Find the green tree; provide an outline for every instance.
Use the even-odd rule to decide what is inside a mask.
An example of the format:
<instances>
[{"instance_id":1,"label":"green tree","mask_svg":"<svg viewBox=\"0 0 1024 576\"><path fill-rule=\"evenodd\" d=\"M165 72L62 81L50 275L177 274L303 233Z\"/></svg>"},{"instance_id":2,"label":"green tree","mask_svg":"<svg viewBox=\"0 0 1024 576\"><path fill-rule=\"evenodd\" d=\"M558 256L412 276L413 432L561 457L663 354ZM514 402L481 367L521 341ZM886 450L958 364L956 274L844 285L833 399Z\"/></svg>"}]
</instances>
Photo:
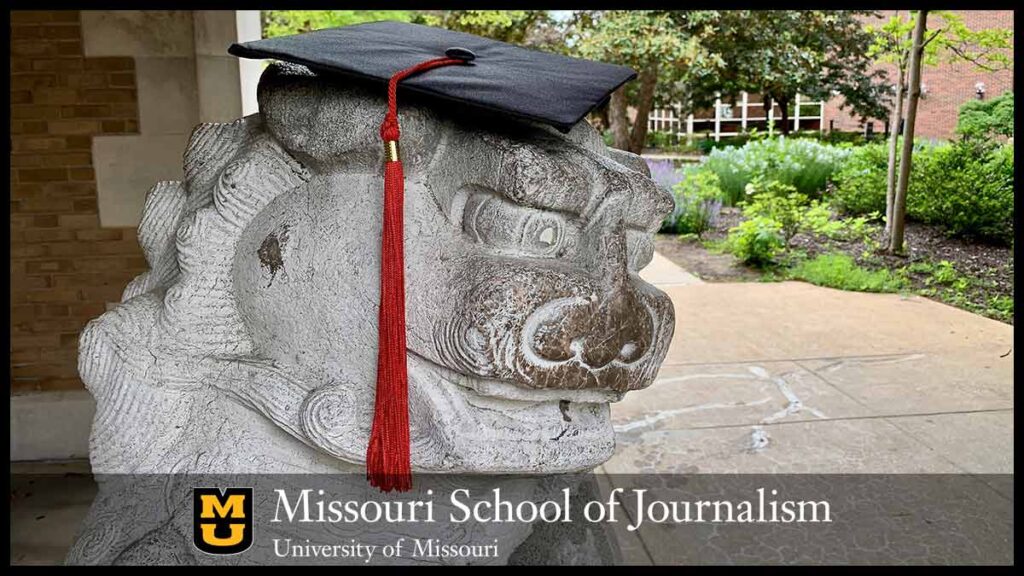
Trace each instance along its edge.
<instances>
[{"instance_id":1,"label":"green tree","mask_svg":"<svg viewBox=\"0 0 1024 576\"><path fill-rule=\"evenodd\" d=\"M882 26L868 25L865 29L875 37L867 53L879 62L892 64L896 70L893 104L889 122L890 130L888 149L886 208L886 233L889 232L892 221L893 202L895 195L899 132L898 128L903 117L907 82L907 68L909 63L913 24L908 20L904 20L898 12Z\"/></svg>"},{"instance_id":2,"label":"green tree","mask_svg":"<svg viewBox=\"0 0 1024 576\"><path fill-rule=\"evenodd\" d=\"M705 48L723 61L726 65L699 79L707 86L703 91L714 89L733 99L742 91L762 94L766 106L777 103L781 110L781 132L786 135L790 131L789 110L797 94L828 101L835 93L843 96L841 105L864 117L879 117L884 114L888 88L883 70L871 70L874 62L867 54L873 36L864 29L861 19L871 11L825 11L821 10L775 11L731 10L720 12L717 33L705 38Z\"/></svg>"},{"instance_id":3,"label":"green tree","mask_svg":"<svg viewBox=\"0 0 1024 576\"><path fill-rule=\"evenodd\" d=\"M953 12L917 10L909 46L906 117L903 121L902 148L899 153L898 166L894 165L896 158L891 155L889 170L897 172L896 186L888 201L887 216L888 248L891 253L902 253L904 249L904 229L906 209L906 196L910 180L917 107L921 94L921 69L930 62L941 58L951 62L966 62L982 69L992 71L1012 66L1012 30L999 28L974 30L965 25L961 17ZM928 29L927 18L932 12L941 20L939 25ZM897 43L893 47L897 52L907 45Z\"/></svg>"},{"instance_id":4,"label":"green tree","mask_svg":"<svg viewBox=\"0 0 1024 576\"><path fill-rule=\"evenodd\" d=\"M263 37L267 38L301 33L321 29L383 20L412 21L416 15L415 11L403 10L264 10L261 15Z\"/></svg>"},{"instance_id":5,"label":"green tree","mask_svg":"<svg viewBox=\"0 0 1024 576\"><path fill-rule=\"evenodd\" d=\"M547 10L448 10L418 12L412 21L427 25L465 32L514 44L551 51L563 52L565 48L563 31Z\"/></svg>"},{"instance_id":6,"label":"green tree","mask_svg":"<svg viewBox=\"0 0 1024 576\"><path fill-rule=\"evenodd\" d=\"M885 233L890 236L895 216L893 212L896 194L900 132L899 131L908 94L907 74L913 47L912 34L916 25L909 10L905 17L899 10L881 25L869 24L864 28L874 37L867 54L880 63L894 65L896 85L890 119L891 130L888 155L886 221ZM928 33L922 40L921 66L934 66L944 62L954 63L965 62L984 70L992 71L1012 67L1012 59L1006 49L1011 46L1012 32L1005 29L995 29L973 30L966 26L961 17L954 12L942 11L931 11L942 20L942 25Z\"/></svg>"},{"instance_id":7,"label":"green tree","mask_svg":"<svg viewBox=\"0 0 1024 576\"><path fill-rule=\"evenodd\" d=\"M657 102L671 102L685 85L688 77L698 69L714 67L720 63L704 50L702 40L713 33L718 13L713 11L584 11L576 13L568 27L566 40L569 50L580 57L630 66L638 72L638 79L613 92L606 112L607 126L612 130L614 147L636 153L641 152L646 139L649 114ZM635 114L630 118L630 108Z\"/></svg>"}]
</instances>

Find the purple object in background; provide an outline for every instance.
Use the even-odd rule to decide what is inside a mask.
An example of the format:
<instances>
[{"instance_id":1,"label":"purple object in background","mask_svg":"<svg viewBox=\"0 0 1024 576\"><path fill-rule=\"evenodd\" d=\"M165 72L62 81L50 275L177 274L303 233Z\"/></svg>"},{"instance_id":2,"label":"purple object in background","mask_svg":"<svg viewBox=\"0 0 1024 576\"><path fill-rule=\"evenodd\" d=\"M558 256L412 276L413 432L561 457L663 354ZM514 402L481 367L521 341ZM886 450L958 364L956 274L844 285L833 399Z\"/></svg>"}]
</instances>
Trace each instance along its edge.
<instances>
[{"instance_id":1,"label":"purple object in background","mask_svg":"<svg viewBox=\"0 0 1024 576\"><path fill-rule=\"evenodd\" d=\"M673 186L685 178L683 171L677 169L671 160L665 160L644 158L645 162L649 165L652 180L669 190L675 203L673 211L666 219L661 227L661 231L666 232L674 230L676 222L680 214L680 208L678 200Z\"/></svg>"},{"instance_id":2,"label":"purple object in background","mask_svg":"<svg viewBox=\"0 0 1024 576\"><path fill-rule=\"evenodd\" d=\"M675 189L675 185L686 179L688 169L684 168L677 168L673 160L663 159L654 159L644 158L651 171L651 178L658 184L667 188L672 194L675 205L673 211L664 221L660 231L667 233L692 233L712 228L717 224L723 204L721 198L707 199L689 198L681 191Z\"/></svg>"},{"instance_id":3,"label":"purple object in background","mask_svg":"<svg viewBox=\"0 0 1024 576\"><path fill-rule=\"evenodd\" d=\"M649 159L645 157L645 161L649 166L651 173L651 178L660 185L672 190L673 186L684 179L684 175L682 171L677 169L672 160Z\"/></svg>"}]
</instances>

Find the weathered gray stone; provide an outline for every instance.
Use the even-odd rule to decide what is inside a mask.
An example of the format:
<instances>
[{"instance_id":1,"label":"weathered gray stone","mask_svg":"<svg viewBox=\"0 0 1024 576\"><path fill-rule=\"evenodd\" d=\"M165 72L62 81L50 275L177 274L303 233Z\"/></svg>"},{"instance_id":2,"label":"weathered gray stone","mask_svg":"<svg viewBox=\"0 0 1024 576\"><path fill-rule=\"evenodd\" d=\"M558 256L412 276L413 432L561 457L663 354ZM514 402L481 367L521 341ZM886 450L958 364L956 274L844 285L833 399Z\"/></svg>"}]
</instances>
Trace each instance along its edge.
<instances>
[{"instance_id":1,"label":"weathered gray stone","mask_svg":"<svg viewBox=\"0 0 1024 576\"><path fill-rule=\"evenodd\" d=\"M197 126L184 156L184 181L158 183L147 200L138 235L151 269L126 287L122 304L90 323L81 338L80 373L98 405L90 446L93 473L327 473L361 471L372 417L376 370L383 148L377 131L384 111L382 94L326 81L301 67L273 65L263 74L259 93L261 113L230 123ZM566 135L525 123L481 127L404 100L399 106L405 174L405 248L412 460L414 471L552 473L587 470L610 458L615 443L607 404L651 383L668 349L675 323L670 299L636 275L653 255L653 234L673 204L669 193L652 182L638 157L606 148L597 132L584 121Z\"/></svg>"}]
</instances>

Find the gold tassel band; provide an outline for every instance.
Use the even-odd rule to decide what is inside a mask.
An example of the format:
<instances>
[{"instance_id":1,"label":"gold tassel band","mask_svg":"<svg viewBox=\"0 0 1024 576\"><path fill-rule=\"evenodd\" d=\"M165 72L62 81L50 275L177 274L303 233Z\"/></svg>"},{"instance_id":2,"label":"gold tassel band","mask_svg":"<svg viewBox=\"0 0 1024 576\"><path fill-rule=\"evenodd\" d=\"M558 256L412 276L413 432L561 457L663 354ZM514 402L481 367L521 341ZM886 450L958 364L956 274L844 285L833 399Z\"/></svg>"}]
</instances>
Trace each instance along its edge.
<instances>
[{"instance_id":1,"label":"gold tassel band","mask_svg":"<svg viewBox=\"0 0 1024 576\"><path fill-rule=\"evenodd\" d=\"M388 162L395 162L399 161L398 142L393 140L390 140L385 142L386 156Z\"/></svg>"}]
</instances>

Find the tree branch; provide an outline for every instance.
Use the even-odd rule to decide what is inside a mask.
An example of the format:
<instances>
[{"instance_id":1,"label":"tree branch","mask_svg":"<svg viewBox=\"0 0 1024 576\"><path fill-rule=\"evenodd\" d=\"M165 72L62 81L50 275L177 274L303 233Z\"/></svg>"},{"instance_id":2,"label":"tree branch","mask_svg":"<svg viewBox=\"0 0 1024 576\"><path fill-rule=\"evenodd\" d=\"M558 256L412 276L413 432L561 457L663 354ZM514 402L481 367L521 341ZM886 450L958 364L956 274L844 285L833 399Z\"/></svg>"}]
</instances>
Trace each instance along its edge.
<instances>
[{"instance_id":1,"label":"tree branch","mask_svg":"<svg viewBox=\"0 0 1024 576\"><path fill-rule=\"evenodd\" d=\"M928 45L932 41L941 34L945 33L949 28L941 28L934 31L922 44L922 49Z\"/></svg>"},{"instance_id":2,"label":"tree branch","mask_svg":"<svg viewBox=\"0 0 1024 576\"><path fill-rule=\"evenodd\" d=\"M958 46L950 45L946 48L960 58L987 72L995 72L1008 69L1009 67L1006 63L1002 63L998 66L988 65L989 60L986 54L971 54L962 47Z\"/></svg>"}]
</instances>

